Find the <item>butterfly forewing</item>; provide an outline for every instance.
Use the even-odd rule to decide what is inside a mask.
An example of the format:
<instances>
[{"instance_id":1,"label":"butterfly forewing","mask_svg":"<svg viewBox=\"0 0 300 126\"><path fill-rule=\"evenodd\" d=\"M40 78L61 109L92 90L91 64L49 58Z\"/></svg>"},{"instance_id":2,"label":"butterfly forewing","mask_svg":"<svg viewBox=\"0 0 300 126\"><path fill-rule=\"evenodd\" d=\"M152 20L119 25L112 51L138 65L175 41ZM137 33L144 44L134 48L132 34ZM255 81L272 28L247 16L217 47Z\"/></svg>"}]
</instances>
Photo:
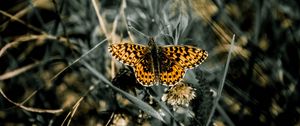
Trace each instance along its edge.
<instances>
[{"instance_id":1,"label":"butterfly forewing","mask_svg":"<svg viewBox=\"0 0 300 126\"><path fill-rule=\"evenodd\" d=\"M125 43L119 43L117 44L111 44L109 47L109 51L112 55L114 58L127 65L134 66L135 63L139 62L145 54L149 49L147 46L137 44Z\"/></svg>"},{"instance_id":2,"label":"butterfly forewing","mask_svg":"<svg viewBox=\"0 0 300 126\"><path fill-rule=\"evenodd\" d=\"M192 68L202 63L208 57L208 53L206 51L199 48L194 47L185 45L179 46L180 45L176 46L163 46L161 47L162 53L166 55L170 60L174 60L173 61L178 63L181 67L186 68Z\"/></svg>"}]
</instances>

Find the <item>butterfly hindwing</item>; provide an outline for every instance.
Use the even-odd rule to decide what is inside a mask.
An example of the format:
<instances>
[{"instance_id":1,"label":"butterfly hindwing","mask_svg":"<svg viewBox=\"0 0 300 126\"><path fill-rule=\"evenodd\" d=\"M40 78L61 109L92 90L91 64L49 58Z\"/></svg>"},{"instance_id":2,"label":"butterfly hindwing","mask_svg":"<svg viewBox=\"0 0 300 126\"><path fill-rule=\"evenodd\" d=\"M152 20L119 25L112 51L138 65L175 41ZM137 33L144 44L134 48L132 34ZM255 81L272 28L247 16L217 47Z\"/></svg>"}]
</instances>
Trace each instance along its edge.
<instances>
[{"instance_id":1,"label":"butterfly hindwing","mask_svg":"<svg viewBox=\"0 0 300 126\"><path fill-rule=\"evenodd\" d=\"M179 45L175 46L163 46L161 47L162 53L166 55L170 60L174 60L173 61L178 63L181 67L186 68L191 68L195 67L203 62L208 57L208 53L206 51L199 48L194 47L186 45Z\"/></svg>"},{"instance_id":2,"label":"butterfly hindwing","mask_svg":"<svg viewBox=\"0 0 300 126\"><path fill-rule=\"evenodd\" d=\"M156 79L154 70L153 61L152 56L151 58L151 53L146 53L141 60L134 65L134 69L136 78L138 81L138 82L144 86L151 86L156 83Z\"/></svg>"},{"instance_id":3,"label":"butterfly hindwing","mask_svg":"<svg viewBox=\"0 0 300 126\"><path fill-rule=\"evenodd\" d=\"M109 49L109 51L112 55L114 58L127 65L134 66L134 64L138 62L145 54L149 48L146 46L137 44L125 43L120 43L116 44L111 44L108 49Z\"/></svg>"},{"instance_id":4,"label":"butterfly hindwing","mask_svg":"<svg viewBox=\"0 0 300 126\"><path fill-rule=\"evenodd\" d=\"M185 69L182 67L177 63L173 60L169 59L168 56L161 52L159 52L160 54L159 61L160 67L159 74L160 72L159 78L162 84L169 86L173 86L174 85L182 79L185 73Z\"/></svg>"}]
</instances>

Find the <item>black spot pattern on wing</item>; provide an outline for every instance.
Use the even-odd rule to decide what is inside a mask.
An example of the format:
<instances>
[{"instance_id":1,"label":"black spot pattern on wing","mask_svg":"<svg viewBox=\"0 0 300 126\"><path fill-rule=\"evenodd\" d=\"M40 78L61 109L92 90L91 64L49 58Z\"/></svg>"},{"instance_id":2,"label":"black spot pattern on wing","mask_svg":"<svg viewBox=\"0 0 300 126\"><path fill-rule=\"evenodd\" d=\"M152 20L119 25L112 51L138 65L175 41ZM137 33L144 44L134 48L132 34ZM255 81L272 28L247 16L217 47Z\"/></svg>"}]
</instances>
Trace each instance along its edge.
<instances>
[{"instance_id":1,"label":"black spot pattern on wing","mask_svg":"<svg viewBox=\"0 0 300 126\"><path fill-rule=\"evenodd\" d=\"M134 66L134 64L138 62L138 61L142 59L142 58L149 49L147 46L137 44L127 43L119 43L117 44L111 44L108 49L110 53L111 53L114 58L127 65Z\"/></svg>"},{"instance_id":2,"label":"black spot pattern on wing","mask_svg":"<svg viewBox=\"0 0 300 126\"><path fill-rule=\"evenodd\" d=\"M150 86L156 83L155 77L154 68L152 64L153 64L153 60L151 56L151 53L146 53L142 59L137 63L134 65L134 69L136 78L140 84L141 83L144 86Z\"/></svg>"},{"instance_id":3,"label":"black spot pattern on wing","mask_svg":"<svg viewBox=\"0 0 300 126\"><path fill-rule=\"evenodd\" d=\"M176 61L169 59L168 56L161 52L159 52L159 61L160 67L159 74L160 72L159 78L160 80L163 84L168 86L172 86L178 83L183 77L185 73L185 69L179 65Z\"/></svg>"},{"instance_id":4,"label":"black spot pattern on wing","mask_svg":"<svg viewBox=\"0 0 300 126\"><path fill-rule=\"evenodd\" d=\"M184 68L191 68L195 67L203 62L208 57L208 53L204 50L199 48L194 47L185 45L179 46L162 46L161 49L163 53L164 54L171 60L175 61L176 62L181 66Z\"/></svg>"}]
</instances>

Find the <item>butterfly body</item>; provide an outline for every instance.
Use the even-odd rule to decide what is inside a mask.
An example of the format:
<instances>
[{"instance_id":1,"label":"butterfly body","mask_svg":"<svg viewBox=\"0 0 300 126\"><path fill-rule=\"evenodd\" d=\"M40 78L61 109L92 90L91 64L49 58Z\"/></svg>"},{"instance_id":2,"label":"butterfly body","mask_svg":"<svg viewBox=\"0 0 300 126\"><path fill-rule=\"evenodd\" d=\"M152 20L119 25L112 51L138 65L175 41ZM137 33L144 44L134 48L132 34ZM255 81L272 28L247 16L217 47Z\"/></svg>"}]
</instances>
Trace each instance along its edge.
<instances>
[{"instance_id":1,"label":"butterfly body","mask_svg":"<svg viewBox=\"0 0 300 126\"><path fill-rule=\"evenodd\" d=\"M194 47L185 45L183 46L176 46L172 45L164 46L158 46L151 37L148 43L148 46L138 44L124 43L113 44L109 46L109 50L113 57L123 63L130 66L134 68L135 75L139 83L140 83L144 86L151 86L155 84L163 84L169 86L173 86L182 79L184 75L186 70L194 67L202 63L206 59L208 55L206 51L199 48Z\"/></svg>"},{"instance_id":2,"label":"butterfly body","mask_svg":"<svg viewBox=\"0 0 300 126\"><path fill-rule=\"evenodd\" d=\"M151 52L147 52L151 54L151 57L148 58L152 58L152 67L151 67L153 72L155 73L154 76L155 74L155 78L153 83L156 84L160 83L159 82L160 68L159 62L159 58L160 50L159 52L158 47L155 43L153 39L150 39L149 43L148 44L150 51Z\"/></svg>"}]
</instances>

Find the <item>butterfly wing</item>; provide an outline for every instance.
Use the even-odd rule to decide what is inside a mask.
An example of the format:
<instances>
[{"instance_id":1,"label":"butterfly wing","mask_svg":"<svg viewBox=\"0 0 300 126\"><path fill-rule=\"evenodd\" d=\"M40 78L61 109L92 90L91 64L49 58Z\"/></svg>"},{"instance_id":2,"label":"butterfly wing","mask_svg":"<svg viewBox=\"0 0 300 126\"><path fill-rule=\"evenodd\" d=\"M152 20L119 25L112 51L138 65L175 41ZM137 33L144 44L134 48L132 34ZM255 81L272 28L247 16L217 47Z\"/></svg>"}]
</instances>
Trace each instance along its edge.
<instances>
[{"instance_id":1,"label":"butterfly wing","mask_svg":"<svg viewBox=\"0 0 300 126\"><path fill-rule=\"evenodd\" d=\"M151 86L156 83L156 79L154 70L153 61L152 56L151 58L151 53L149 52L150 53L146 53L141 60L134 65L134 69L136 78L138 81L138 82L144 86Z\"/></svg>"},{"instance_id":2,"label":"butterfly wing","mask_svg":"<svg viewBox=\"0 0 300 126\"><path fill-rule=\"evenodd\" d=\"M111 44L108 49L112 56L113 57L119 61L127 65L134 66L145 54L149 49L149 48L143 45L127 43L118 43L116 44Z\"/></svg>"},{"instance_id":3,"label":"butterfly wing","mask_svg":"<svg viewBox=\"0 0 300 126\"><path fill-rule=\"evenodd\" d=\"M191 68L195 67L203 62L208 56L208 52L202 49L186 45L171 46L171 45L169 46L162 46L160 50L161 50L163 54L167 56L168 58L177 63L182 67L186 69L187 68Z\"/></svg>"},{"instance_id":4,"label":"butterfly wing","mask_svg":"<svg viewBox=\"0 0 300 126\"><path fill-rule=\"evenodd\" d=\"M168 57L166 54L167 53L159 52L160 53L159 62L160 65L159 70L160 75L159 78L162 84L166 85L167 86L172 86L176 84L178 82L183 78L185 73L185 69L176 62Z\"/></svg>"}]
</instances>

